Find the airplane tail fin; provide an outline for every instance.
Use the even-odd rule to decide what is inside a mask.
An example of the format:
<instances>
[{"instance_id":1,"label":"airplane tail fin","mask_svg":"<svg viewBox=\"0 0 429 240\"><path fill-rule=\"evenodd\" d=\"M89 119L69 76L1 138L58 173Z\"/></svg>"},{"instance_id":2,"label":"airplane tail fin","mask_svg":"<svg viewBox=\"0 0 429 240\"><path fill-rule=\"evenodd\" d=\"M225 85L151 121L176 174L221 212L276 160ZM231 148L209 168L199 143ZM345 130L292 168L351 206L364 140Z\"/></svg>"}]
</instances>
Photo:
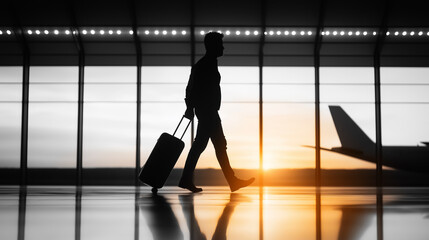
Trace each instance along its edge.
<instances>
[{"instance_id":1,"label":"airplane tail fin","mask_svg":"<svg viewBox=\"0 0 429 240\"><path fill-rule=\"evenodd\" d=\"M373 153L375 144L365 133L351 118L340 106L329 106L330 111L342 146L342 148L346 149L359 151L363 153Z\"/></svg>"}]
</instances>

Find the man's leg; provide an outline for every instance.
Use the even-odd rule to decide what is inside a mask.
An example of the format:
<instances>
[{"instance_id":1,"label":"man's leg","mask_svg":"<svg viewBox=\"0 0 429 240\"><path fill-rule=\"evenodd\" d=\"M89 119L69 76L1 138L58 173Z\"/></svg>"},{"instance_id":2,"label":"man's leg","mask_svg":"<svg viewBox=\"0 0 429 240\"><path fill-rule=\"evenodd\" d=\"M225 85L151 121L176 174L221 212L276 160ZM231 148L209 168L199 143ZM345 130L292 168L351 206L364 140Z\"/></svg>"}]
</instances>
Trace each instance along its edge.
<instances>
[{"instance_id":1,"label":"man's leg","mask_svg":"<svg viewBox=\"0 0 429 240\"><path fill-rule=\"evenodd\" d=\"M187 157L185 165L180 182L179 183L179 187L187 189L193 192L199 192L203 189L195 187L193 180L194 172L196 165L201 154L205 149L208 143L209 137L209 132L205 123L203 122L199 122L197 128L197 132L196 137L192 145Z\"/></svg>"},{"instance_id":2,"label":"man's leg","mask_svg":"<svg viewBox=\"0 0 429 240\"><path fill-rule=\"evenodd\" d=\"M217 158L222 170L225 177L229 185L232 192L233 192L243 187L250 185L254 180L253 178L246 180L241 180L235 177L234 171L230 165L230 162L226 151L227 147L227 142L223 132L223 127L222 129L221 121L219 116L217 116L213 131L211 137L212 142L215 148Z\"/></svg>"}]
</instances>

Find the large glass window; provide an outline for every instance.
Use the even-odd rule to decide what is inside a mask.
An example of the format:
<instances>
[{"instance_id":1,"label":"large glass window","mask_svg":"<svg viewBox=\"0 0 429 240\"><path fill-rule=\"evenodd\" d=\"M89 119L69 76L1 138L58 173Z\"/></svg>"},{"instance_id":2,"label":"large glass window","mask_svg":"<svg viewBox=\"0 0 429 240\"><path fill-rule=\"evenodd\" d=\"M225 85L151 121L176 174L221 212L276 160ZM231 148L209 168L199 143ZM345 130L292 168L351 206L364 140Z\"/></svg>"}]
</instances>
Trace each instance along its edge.
<instances>
[{"instance_id":1,"label":"large glass window","mask_svg":"<svg viewBox=\"0 0 429 240\"><path fill-rule=\"evenodd\" d=\"M0 168L19 168L20 164L21 131L22 91L22 67L0 67L0 142Z\"/></svg>"},{"instance_id":2,"label":"large glass window","mask_svg":"<svg viewBox=\"0 0 429 240\"><path fill-rule=\"evenodd\" d=\"M186 85L188 81L190 72L190 67L142 67L142 110L141 117L142 121L141 136L141 164L143 165L146 161L160 135L164 132L172 134L178 124L186 109L186 106L184 102ZM191 127L189 127L182 140L185 142L185 147L176 165L179 168L183 168L185 160L191 144ZM185 118L175 136L180 138L184 130L186 125L189 121Z\"/></svg>"},{"instance_id":3,"label":"large glass window","mask_svg":"<svg viewBox=\"0 0 429 240\"><path fill-rule=\"evenodd\" d=\"M83 168L135 167L136 120L136 77L137 71L135 67L85 67L85 74L84 110L83 137Z\"/></svg>"},{"instance_id":4,"label":"large glass window","mask_svg":"<svg viewBox=\"0 0 429 240\"><path fill-rule=\"evenodd\" d=\"M315 164L314 159L314 150L309 146L314 146L314 68L306 67L264 67L263 71L264 119L264 169L287 168L314 168Z\"/></svg>"},{"instance_id":5,"label":"large glass window","mask_svg":"<svg viewBox=\"0 0 429 240\"><path fill-rule=\"evenodd\" d=\"M382 110L382 139L383 145L410 146L424 146L423 142L429 142L429 129L428 125L429 115L429 68L403 68L383 67L381 70L381 82L382 86L381 90Z\"/></svg>"},{"instance_id":6,"label":"large glass window","mask_svg":"<svg viewBox=\"0 0 429 240\"><path fill-rule=\"evenodd\" d=\"M321 167L324 169L375 169L375 163L370 162L374 155L375 139L374 75L374 68L352 67L322 67L320 70L320 85L321 147L333 150L335 151L321 151ZM356 154L361 154L363 159L352 157Z\"/></svg>"},{"instance_id":7,"label":"large glass window","mask_svg":"<svg viewBox=\"0 0 429 240\"><path fill-rule=\"evenodd\" d=\"M74 168L76 164L77 126L77 102L78 90L77 86L78 76L78 67L31 67L30 71L29 118L28 153L28 166L31 168Z\"/></svg>"}]
</instances>

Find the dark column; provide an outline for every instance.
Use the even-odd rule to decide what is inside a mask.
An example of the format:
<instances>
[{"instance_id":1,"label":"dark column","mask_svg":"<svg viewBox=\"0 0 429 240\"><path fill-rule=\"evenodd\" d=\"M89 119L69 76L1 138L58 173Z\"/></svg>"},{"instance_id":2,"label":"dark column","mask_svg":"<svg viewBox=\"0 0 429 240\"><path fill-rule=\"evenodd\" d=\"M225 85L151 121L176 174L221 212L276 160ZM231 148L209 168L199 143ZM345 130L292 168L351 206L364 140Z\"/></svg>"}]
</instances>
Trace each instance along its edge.
<instances>
[{"instance_id":1,"label":"dark column","mask_svg":"<svg viewBox=\"0 0 429 240\"><path fill-rule=\"evenodd\" d=\"M30 65L29 60L30 62L30 57L28 51L24 51L23 56L23 69L22 92L22 104L21 127L21 144L20 167L20 173L21 177L20 182L21 185L27 185L27 178L28 156L28 125L29 113L28 115L29 109L29 81Z\"/></svg>"},{"instance_id":2,"label":"dark column","mask_svg":"<svg viewBox=\"0 0 429 240\"><path fill-rule=\"evenodd\" d=\"M260 2L260 10L261 24L259 46L258 58L259 76L259 240L264 240L264 214L263 210L264 206L264 186L263 157L263 77L264 55L265 34L266 28L266 1L262 0Z\"/></svg>"},{"instance_id":3,"label":"dark column","mask_svg":"<svg viewBox=\"0 0 429 240\"><path fill-rule=\"evenodd\" d=\"M24 33L24 31L21 26L14 28L14 32L17 38L21 45L22 50L23 62L22 85L22 101L21 124L21 138L20 161L20 182L21 186L27 185L27 178L28 156L28 121L29 115L29 85L30 63L30 53L26 39Z\"/></svg>"},{"instance_id":4,"label":"dark column","mask_svg":"<svg viewBox=\"0 0 429 240\"><path fill-rule=\"evenodd\" d=\"M141 82L142 74L141 76L142 57L141 42L138 33L137 19L136 6L135 0L129 0L129 9L132 22L133 40L134 40L136 59L137 78L136 81L136 92L137 96L136 103L136 154L135 177L135 186L139 186L140 184L138 177L140 171L141 165L141 105Z\"/></svg>"},{"instance_id":5,"label":"dark column","mask_svg":"<svg viewBox=\"0 0 429 240\"><path fill-rule=\"evenodd\" d=\"M83 183L83 175L82 171L83 159L83 124L84 102L84 82L85 58L85 54L83 42L78 27L74 5L70 5L70 17L72 24L71 30L73 39L78 55L78 110L77 133L77 146L76 169L76 186L81 186Z\"/></svg>"},{"instance_id":6,"label":"dark column","mask_svg":"<svg viewBox=\"0 0 429 240\"><path fill-rule=\"evenodd\" d=\"M141 111L141 55L142 54L137 54L137 101L136 108L137 106L136 112L137 116L136 117L136 157L135 178L135 185L138 186L140 185L138 177L139 171L140 173L141 163ZM141 53L141 50L137 50L140 52Z\"/></svg>"},{"instance_id":7,"label":"dark column","mask_svg":"<svg viewBox=\"0 0 429 240\"><path fill-rule=\"evenodd\" d=\"M321 165L320 144L320 71L319 73L320 67L320 57L318 53L316 56L315 54L315 90L315 162L315 185L318 187L322 186L321 185Z\"/></svg>"},{"instance_id":8,"label":"dark column","mask_svg":"<svg viewBox=\"0 0 429 240\"><path fill-rule=\"evenodd\" d=\"M381 113L381 84L380 86L381 78L380 70L381 62L381 53L386 35L387 31L387 22L389 11L389 1L385 0L383 1L384 13L383 11L382 21L378 33L373 56L374 72L375 105L375 112L376 142L375 146L376 168L377 201L377 240L383 240L383 197L382 193L383 181L383 173L382 168L383 164L382 153L382 146Z\"/></svg>"},{"instance_id":9,"label":"dark column","mask_svg":"<svg viewBox=\"0 0 429 240\"><path fill-rule=\"evenodd\" d=\"M320 70L320 53L322 38L321 34L323 30L324 22L325 2L322 0L320 4L318 26L316 31L314 49L314 57L315 79L315 169L315 184L317 187L321 186L321 167L320 144Z\"/></svg>"},{"instance_id":10,"label":"dark column","mask_svg":"<svg viewBox=\"0 0 429 240\"><path fill-rule=\"evenodd\" d=\"M263 82L264 48L265 40L266 22L265 20L266 18L265 1L261 1L261 30L259 44L258 60L259 74L259 187L263 187L264 182L263 167Z\"/></svg>"},{"instance_id":11,"label":"dark column","mask_svg":"<svg viewBox=\"0 0 429 240\"><path fill-rule=\"evenodd\" d=\"M377 175L376 179L377 187L383 187L382 178L382 150L381 115L381 92L380 79L381 53L386 35L387 29L387 19L389 7L388 1L384 1L384 10L381 25L378 33L373 56L374 72L374 78L375 100L375 116L376 138L376 147L375 151L376 155L376 171Z\"/></svg>"},{"instance_id":12,"label":"dark column","mask_svg":"<svg viewBox=\"0 0 429 240\"><path fill-rule=\"evenodd\" d=\"M316 197L316 240L322 240L321 210L321 195L320 191L321 181L321 168L320 141L321 143L320 134L320 74L320 52L322 40L322 34L324 23L325 6L325 2L326 1L322 0L319 7L319 14L318 25L316 30L314 46L314 58L315 80L315 140L315 175Z\"/></svg>"},{"instance_id":13,"label":"dark column","mask_svg":"<svg viewBox=\"0 0 429 240\"><path fill-rule=\"evenodd\" d=\"M77 138L77 157L76 168L77 172L76 177L76 185L81 187L83 180L82 172L83 154L83 119L84 97L84 76L85 60L84 53L80 51L79 56L79 65L78 88L78 115Z\"/></svg>"},{"instance_id":14,"label":"dark column","mask_svg":"<svg viewBox=\"0 0 429 240\"><path fill-rule=\"evenodd\" d=\"M374 79L375 97L375 113L376 135L376 172L376 181L377 187L382 187L383 183L382 182L382 146L381 123L381 109L380 76L380 57L378 53L374 58L374 75L375 75Z\"/></svg>"}]
</instances>

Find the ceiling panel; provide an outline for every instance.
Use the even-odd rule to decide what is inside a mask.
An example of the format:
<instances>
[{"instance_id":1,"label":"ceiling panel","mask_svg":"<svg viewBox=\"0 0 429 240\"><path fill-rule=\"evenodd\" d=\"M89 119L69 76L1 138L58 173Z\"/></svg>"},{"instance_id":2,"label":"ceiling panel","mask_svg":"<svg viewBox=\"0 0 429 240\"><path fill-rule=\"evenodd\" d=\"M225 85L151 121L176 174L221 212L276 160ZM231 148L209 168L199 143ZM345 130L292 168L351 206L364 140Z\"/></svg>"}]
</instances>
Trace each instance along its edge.
<instances>
[{"instance_id":1,"label":"ceiling panel","mask_svg":"<svg viewBox=\"0 0 429 240\"><path fill-rule=\"evenodd\" d=\"M303 0L295 1L273 0L265 0L266 6L266 22L267 26L317 26L318 24L319 12L321 0Z\"/></svg>"},{"instance_id":2,"label":"ceiling panel","mask_svg":"<svg viewBox=\"0 0 429 240\"><path fill-rule=\"evenodd\" d=\"M219 0L215 1L209 0L195 0L195 24L197 25L220 26L224 25L229 26L257 26L261 25L261 9L260 11L261 1L259 0L237 0L233 1L227 0Z\"/></svg>"}]
</instances>

